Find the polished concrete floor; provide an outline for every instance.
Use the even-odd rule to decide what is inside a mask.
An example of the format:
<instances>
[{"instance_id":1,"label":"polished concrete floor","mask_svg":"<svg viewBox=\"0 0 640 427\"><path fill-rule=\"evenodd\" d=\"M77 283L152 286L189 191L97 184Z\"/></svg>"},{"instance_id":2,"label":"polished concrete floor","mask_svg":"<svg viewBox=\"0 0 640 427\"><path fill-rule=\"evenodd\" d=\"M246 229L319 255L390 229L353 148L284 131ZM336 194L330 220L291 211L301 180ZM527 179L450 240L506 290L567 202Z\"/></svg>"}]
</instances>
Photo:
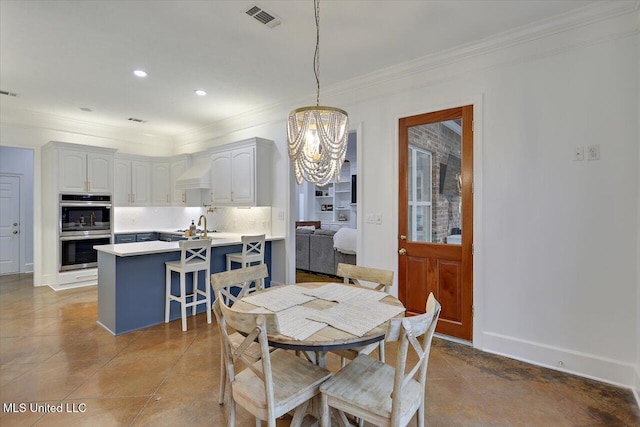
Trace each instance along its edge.
<instances>
[{"instance_id":1,"label":"polished concrete floor","mask_svg":"<svg viewBox=\"0 0 640 427\"><path fill-rule=\"evenodd\" d=\"M182 333L179 321L115 337L97 325L96 287L55 293L47 287L33 288L31 275L0 276L0 400L3 405L0 421L1 426L91 426L134 425L173 426L191 425L224 426L226 418L225 407L217 404L220 354L218 332L215 324L207 324L204 315L189 319L189 332ZM435 338L430 357L426 401L427 426L640 426L640 411L630 391L477 351L470 347ZM253 426L255 420L240 408L237 426ZM43 412L44 404L57 409L62 404L63 413ZM19 411L23 402L26 412L7 412L12 402ZM337 369L337 359L330 359L330 369ZM278 421L278 426L288 426L290 419ZM393 354L395 349L390 345L386 354Z\"/></svg>"}]
</instances>

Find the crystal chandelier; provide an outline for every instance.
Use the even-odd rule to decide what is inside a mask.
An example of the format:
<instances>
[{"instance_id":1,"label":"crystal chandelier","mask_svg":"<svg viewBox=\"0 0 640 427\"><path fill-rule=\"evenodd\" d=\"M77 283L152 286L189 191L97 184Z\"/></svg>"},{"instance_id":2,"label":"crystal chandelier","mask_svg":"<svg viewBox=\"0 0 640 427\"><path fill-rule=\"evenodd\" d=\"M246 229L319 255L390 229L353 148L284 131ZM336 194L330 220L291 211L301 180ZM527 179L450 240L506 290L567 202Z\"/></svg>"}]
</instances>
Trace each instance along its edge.
<instances>
[{"instance_id":1,"label":"crystal chandelier","mask_svg":"<svg viewBox=\"0 0 640 427\"><path fill-rule=\"evenodd\" d=\"M305 180L321 186L339 178L341 167L345 159L348 139L348 114L343 110L338 108L319 105L320 84L319 79L319 0L314 0L316 31L316 46L314 56L314 72L316 80L317 92L316 106L303 107L293 110L289 115L287 128L289 156L294 165L296 181L300 184Z\"/></svg>"}]
</instances>

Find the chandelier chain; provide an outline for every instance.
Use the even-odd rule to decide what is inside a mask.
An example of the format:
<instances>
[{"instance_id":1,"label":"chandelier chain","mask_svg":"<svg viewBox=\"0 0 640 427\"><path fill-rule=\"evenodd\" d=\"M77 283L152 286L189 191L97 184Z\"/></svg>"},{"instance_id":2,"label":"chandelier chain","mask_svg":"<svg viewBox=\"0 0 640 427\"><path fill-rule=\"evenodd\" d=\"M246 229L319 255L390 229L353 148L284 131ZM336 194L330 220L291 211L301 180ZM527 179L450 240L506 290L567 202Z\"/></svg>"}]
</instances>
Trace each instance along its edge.
<instances>
[{"instance_id":1,"label":"chandelier chain","mask_svg":"<svg viewBox=\"0 0 640 427\"><path fill-rule=\"evenodd\" d=\"M319 0L314 0L315 21L316 29L316 43L314 55L314 72L316 80L317 91L316 104L318 106L320 105L319 101L320 89L320 59L319 54L320 32L320 27L319 23L320 17L319 4Z\"/></svg>"}]
</instances>

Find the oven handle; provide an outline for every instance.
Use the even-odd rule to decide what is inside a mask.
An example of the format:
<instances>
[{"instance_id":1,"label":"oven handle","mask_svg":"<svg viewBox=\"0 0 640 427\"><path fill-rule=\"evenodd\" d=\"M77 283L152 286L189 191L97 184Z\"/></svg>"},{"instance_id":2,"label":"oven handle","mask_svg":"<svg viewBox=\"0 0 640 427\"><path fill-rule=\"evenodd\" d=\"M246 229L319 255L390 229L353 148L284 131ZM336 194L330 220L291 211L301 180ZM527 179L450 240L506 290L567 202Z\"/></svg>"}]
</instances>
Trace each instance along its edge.
<instances>
[{"instance_id":1,"label":"oven handle","mask_svg":"<svg viewBox=\"0 0 640 427\"><path fill-rule=\"evenodd\" d=\"M106 238L110 239L112 235L108 234L106 235L92 235L70 236L60 236L59 239L61 241L85 240L103 239Z\"/></svg>"},{"instance_id":2,"label":"oven handle","mask_svg":"<svg viewBox=\"0 0 640 427\"><path fill-rule=\"evenodd\" d=\"M83 202L77 203L67 202L63 202L65 203L60 203L60 207L108 207L108 208L112 207L112 203L103 203Z\"/></svg>"}]
</instances>

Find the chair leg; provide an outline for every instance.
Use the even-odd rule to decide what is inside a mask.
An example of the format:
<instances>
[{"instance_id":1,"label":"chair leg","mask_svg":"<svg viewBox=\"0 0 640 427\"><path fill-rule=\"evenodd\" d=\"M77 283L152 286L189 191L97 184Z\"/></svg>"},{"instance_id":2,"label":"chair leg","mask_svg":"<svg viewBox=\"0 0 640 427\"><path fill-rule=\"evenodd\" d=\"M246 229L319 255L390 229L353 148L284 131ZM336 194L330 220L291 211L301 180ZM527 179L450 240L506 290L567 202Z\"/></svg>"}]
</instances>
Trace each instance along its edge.
<instances>
[{"instance_id":1,"label":"chair leg","mask_svg":"<svg viewBox=\"0 0 640 427\"><path fill-rule=\"evenodd\" d=\"M379 344L379 360L384 363L385 363L385 347L384 340L381 340Z\"/></svg>"},{"instance_id":2,"label":"chair leg","mask_svg":"<svg viewBox=\"0 0 640 427\"><path fill-rule=\"evenodd\" d=\"M292 421L291 422L290 427L299 427L301 426L309 404L309 401L306 401L295 409Z\"/></svg>"},{"instance_id":3,"label":"chair leg","mask_svg":"<svg viewBox=\"0 0 640 427\"><path fill-rule=\"evenodd\" d=\"M331 423L328 402L328 398L326 394L322 393L321 394L320 404L321 406L321 427L330 427Z\"/></svg>"},{"instance_id":4,"label":"chair leg","mask_svg":"<svg viewBox=\"0 0 640 427\"><path fill-rule=\"evenodd\" d=\"M221 353L221 360L220 369L221 367L220 379L219 404L222 405L224 404L224 398L227 379L226 376L226 369L224 359L224 357ZM221 336L221 340L223 339Z\"/></svg>"},{"instance_id":5,"label":"chair leg","mask_svg":"<svg viewBox=\"0 0 640 427\"><path fill-rule=\"evenodd\" d=\"M424 397L423 395L422 401L417 411L417 423L418 427L424 427L425 425L425 410Z\"/></svg>"},{"instance_id":6,"label":"chair leg","mask_svg":"<svg viewBox=\"0 0 640 427\"><path fill-rule=\"evenodd\" d=\"M198 285L199 273L198 271L194 271L193 273L192 271L192 304L191 311L192 311L191 315L194 316L196 315L197 304L198 298Z\"/></svg>"},{"instance_id":7,"label":"chair leg","mask_svg":"<svg viewBox=\"0 0 640 427\"><path fill-rule=\"evenodd\" d=\"M187 326L186 303L186 278L184 272L180 272L180 293L181 291L180 299L181 307L182 329L183 331L187 331Z\"/></svg>"},{"instance_id":8,"label":"chair leg","mask_svg":"<svg viewBox=\"0 0 640 427\"><path fill-rule=\"evenodd\" d=\"M170 306L171 298L170 300L171 290L171 271L167 267L166 271L166 275L165 279L166 283L166 293L165 300L166 298L165 307L165 323L169 323L170 313Z\"/></svg>"},{"instance_id":9,"label":"chair leg","mask_svg":"<svg viewBox=\"0 0 640 427\"><path fill-rule=\"evenodd\" d=\"M210 324L212 323L212 317L211 296L210 275L210 270L208 269L206 270L205 271L205 280L204 280L206 300L207 319L207 323Z\"/></svg>"},{"instance_id":10,"label":"chair leg","mask_svg":"<svg viewBox=\"0 0 640 427\"><path fill-rule=\"evenodd\" d=\"M227 266L226 264L226 269L227 271L231 270L231 259L227 257L226 262Z\"/></svg>"},{"instance_id":11,"label":"chair leg","mask_svg":"<svg viewBox=\"0 0 640 427\"><path fill-rule=\"evenodd\" d=\"M231 395L230 402L230 410L229 414L228 427L235 427L236 404L235 403L232 396Z\"/></svg>"}]
</instances>

